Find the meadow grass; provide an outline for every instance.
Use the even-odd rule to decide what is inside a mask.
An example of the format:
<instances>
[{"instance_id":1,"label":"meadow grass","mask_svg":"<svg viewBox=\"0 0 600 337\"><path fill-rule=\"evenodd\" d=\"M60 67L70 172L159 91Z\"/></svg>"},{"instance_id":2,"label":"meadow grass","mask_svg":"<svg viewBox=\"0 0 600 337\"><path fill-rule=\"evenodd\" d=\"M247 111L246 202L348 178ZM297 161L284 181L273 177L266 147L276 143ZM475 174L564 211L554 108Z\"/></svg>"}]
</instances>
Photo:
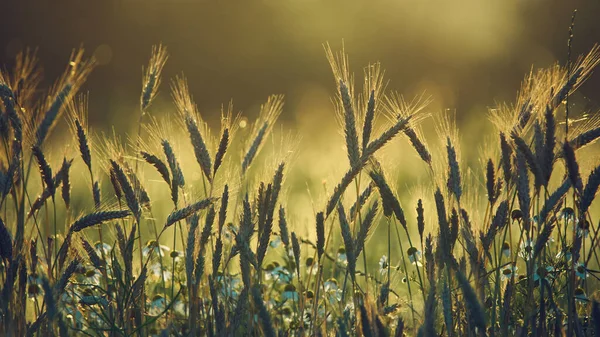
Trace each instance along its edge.
<instances>
[{"instance_id":1,"label":"meadow grass","mask_svg":"<svg viewBox=\"0 0 600 337\"><path fill-rule=\"evenodd\" d=\"M137 132L126 144L119 137L93 136L87 122L87 97L76 94L95 64L80 50L74 52L64 73L45 95L38 95L39 71L34 53L20 53L14 69L0 73L0 125L2 144L0 167L0 335L5 336L156 336L589 336L600 333L598 226L590 211L600 183L600 165L585 175L578 161L579 150L600 138L600 118L594 116L577 125L569 119L568 98L587 78L600 61L599 47L565 66L557 65L528 74L514 103L491 111L489 116L496 129L489 156L480 157L481 175L475 178L460 156L460 133L448 115L436 119L440 147L429 147L420 129L429 99L421 96L409 101L397 93L387 92L379 65L367 67L362 92L355 88L347 56L325 47L335 78L334 109L346 150L345 172L313 214L309 231L286 217L293 205L286 200L286 180L294 161L282 154L271 166L258 160L283 110L283 96L270 96L245 134L237 131L247 123L229 107L221 112L221 130L213 134L191 98L186 79L178 76L170 85L177 113L162 120L152 114L152 103L158 93L162 70L168 56L165 46L155 46L143 76ZM428 180L414 207L418 216L409 219L393 176L402 163L386 163L381 150L395 138L405 138L422 161ZM62 118L69 123L76 152L57 160L49 155L56 146L50 134ZM92 202L82 210L73 207L71 186L89 189ZM80 160L90 181L75 180L71 168ZM159 184L162 196L151 201L147 188L150 183ZM185 143L174 137L174 129L186 131ZM146 179L144 172L155 171L159 182ZM194 169L181 162L193 153ZM169 208L167 216L155 210ZM381 225L377 239L370 240Z\"/></svg>"}]
</instances>

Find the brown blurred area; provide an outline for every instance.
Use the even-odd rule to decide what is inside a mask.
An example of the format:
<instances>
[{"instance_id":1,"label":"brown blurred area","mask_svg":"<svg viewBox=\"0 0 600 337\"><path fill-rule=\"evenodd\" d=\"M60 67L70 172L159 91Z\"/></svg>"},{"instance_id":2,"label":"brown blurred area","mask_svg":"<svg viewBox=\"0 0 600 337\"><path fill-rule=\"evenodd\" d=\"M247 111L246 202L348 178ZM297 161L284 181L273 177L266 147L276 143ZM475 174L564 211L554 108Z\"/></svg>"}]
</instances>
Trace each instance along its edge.
<instances>
[{"instance_id":1,"label":"brown blurred area","mask_svg":"<svg viewBox=\"0 0 600 337\"><path fill-rule=\"evenodd\" d=\"M363 67L371 61L380 61L390 82L389 88L410 96L426 91L434 100L432 109L456 109L458 118L464 124L466 116L484 117L487 108L498 102L513 101L521 80L532 67L548 66L556 61L566 63L568 30L573 9L578 9L572 55L585 54L600 37L600 1L378 1L296 0L261 1L143 0L23 0L3 4L0 25L0 62L9 68L17 51L27 47L36 47L45 73L45 84L50 84L63 70L72 49L82 45L102 63L91 75L83 90L90 90L90 118L93 125L101 127L131 125L137 121L143 64L147 63L152 45L161 42L167 46L170 55L155 110L170 110L169 79L183 72L189 80L191 91L205 119L214 120L221 106L233 98L234 108L252 116L269 94L286 94L286 107L281 119L287 123L300 123L312 114L326 114L333 125L334 121L329 98L336 88L323 49L323 43L329 42L334 50L340 50L344 39L352 68L360 84ZM599 108L600 75L594 75L580 91L586 111Z\"/></svg>"}]
</instances>

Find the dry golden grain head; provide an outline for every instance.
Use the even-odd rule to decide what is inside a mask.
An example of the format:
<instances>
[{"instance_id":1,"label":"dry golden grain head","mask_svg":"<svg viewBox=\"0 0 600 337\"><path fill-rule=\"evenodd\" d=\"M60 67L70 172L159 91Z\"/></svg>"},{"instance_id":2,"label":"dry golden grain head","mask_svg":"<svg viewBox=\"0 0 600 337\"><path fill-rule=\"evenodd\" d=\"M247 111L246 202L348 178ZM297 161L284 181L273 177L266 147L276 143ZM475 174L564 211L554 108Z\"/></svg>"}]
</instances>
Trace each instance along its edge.
<instances>
[{"instance_id":1,"label":"dry golden grain head","mask_svg":"<svg viewBox=\"0 0 600 337\"><path fill-rule=\"evenodd\" d=\"M89 92L78 94L71 100L67 103L66 108L67 113L66 118L72 132L76 135L75 121L78 120L85 132L89 131L88 130L88 119L89 111L88 113L89 101Z\"/></svg>"},{"instance_id":2,"label":"dry golden grain head","mask_svg":"<svg viewBox=\"0 0 600 337\"><path fill-rule=\"evenodd\" d=\"M244 174L262 148L268 135L270 134L274 126L275 122L282 112L283 108L283 95L273 95L268 98L267 102L261 105L259 116L257 120L253 125L251 133L253 137L248 138L247 151L246 151L242 161L242 174Z\"/></svg>"},{"instance_id":3,"label":"dry golden grain head","mask_svg":"<svg viewBox=\"0 0 600 337\"><path fill-rule=\"evenodd\" d=\"M31 122L26 129L26 138L31 144L35 144L41 146L56 124L68 103L72 99L95 66L95 62L93 58L84 60L83 55L84 51L81 47L79 50L73 52L66 70L50 89L44 102L35 108L38 112L28 118Z\"/></svg>"},{"instance_id":4,"label":"dry golden grain head","mask_svg":"<svg viewBox=\"0 0 600 337\"><path fill-rule=\"evenodd\" d=\"M345 119L346 111L344 106L356 108L358 103L356 99L354 85L354 76L350 73L348 56L345 52L343 43L342 46L342 50L336 53L333 52L329 44L325 44L324 48L334 76L335 86L337 89L335 98L332 98L332 102L334 106L335 117L343 136L344 135L345 125ZM340 83L344 84L346 95L346 103L344 103L344 99L340 90Z\"/></svg>"},{"instance_id":5,"label":"dry golden grain head","mask_svg":"<svg viewBox=\"0 0 600 337\"><path fill-rule=\"evenodd\" d=\"M89 95L87 93L79 95L67 103L67 123L69 124L69 128L74 138L78 144L80 154L83 160L90 170L92 169L91 160L91 141L88 130L88 99Z\"/></svg>"},{"instance_id":6,"label":"dry golden grain head","mask_svg":"<svg viewBox=\"0 0 600 337\"><path fill-rule=\"evenodd\" d=\"M143 86L140 101L140 106L142 111L145 112L152 102L156 95L161 81L161 72L167 60L168 56L166 49L163 45L152 46L152 52L148 67L145 69L143 79Z\"/></svg>"},{"instance_id":7,"label":"dry golden grain head","mask_svg":"<svg viewBox=\"0 0 600 337\"><path fill-rule=\"evenodd\" d=\"M198 113L196 104L193 101L193 99L190 94L187 79L182 75L177 75L171 82L171 94L176 107L177 111L181 118L185 118L187 115L191 115L198 119L200 118Z\"/></svg>"},{"instance_id":8,"label":"dry golden grain head","mask_svg":"<svg viewBox=\"0 0 600 337\"><path fill-rule=\"evenodd\" d=\"M126 149L127 144L120 135L117 134L115 129L113 127L111 132L107 134L103 132L95 136L95 141L92 142L98 146L93 147L97 154L96 158L100 158L102 161L102 169L109 175L111 166L109 159L114 159L120 163L126 159L130 158L128 151Z\"/></svg>"},{"instance_id":9,"label":"dry golden grain head","mask_svg":"<svg viewBox=\"0 0 600 337\"><path fill-rule=\"evenodd\" d=\"M24 50L19 52L15 59L15 64L12 72L0 70L0 83L5 83L13 90L16 100L21 108L26 111L32 109L35 103L35 96L38 87L42 79L42 70L39 65L39 61L37 57L37 49L32 49L27 48Z\"/></svg>"},{"instance_id":10,"label":"dry golden grain head","mask_svg":"<svg viewBox=\"0 0 600 337\"><path fill-rule=\"evenodd\" d=\"M410 124L412 128L419 124L424 119L431 115L424 110L432 101L431 96L428 96L423 93L421 95L415 96L412 100L408 101L398 92L395 92L391 94L383 97L384 103L385 103L383 107L385 116L391 123L395 123L398 119L410 117Z\"/></svg>"},{"instance_id":11,"label":"dry golden grain head","mask_svg":"<svg viewBox=\"0 0 600 337\"><path fill-rule=\"evenodd\" d=\"M586 81L589 77L594 69L600 62L600 46L596 43L585 56L579 56L573 64L568 74L572 74L575 70L581 69L581 73L578 77L576 82L571 90L574 91L578 89L580 85ZM562 80L566 83L569 79L565 76L566 77Z\"/></svg>"},{"instance_id":12,"label":"dry golden grain head","mask_svg":"<svg viewBox=\"0 0 600 337\"><path fill-rule=\"evenodd\" d=\"M187 79L182 75L178 75L171 83L171 94L176 107L178 115L177 122L179 125L185 128L187 124L185 120L191 117L197 125L200 132L209 149L215 148L218 140L215 139L207 123L205 122L197 108L197 106L189 92L189 89ZM230 103L230 109L233 109L231 105ZM229 116L230 121L231 123L231 116ZM229 111L230 115L233 112Z\"/></svg>"},{"instance_id":13,"label":"dry golden grain head","mask_svg":"<svg viewBox=\"0 0 600 337\"><path fill-rule=\"evenodd\" d=\"M343 81L348 87L349 92L351 97L353 97L354 90L353 81L353 75L350 73L348 56L345 52L345 47L342 42L342 50L336 53L333 52L329 44L328 43L324 45L325 52L333 73L336 87L339 86L339 80Z\"/></svg>"},{"instance_id":14,"label":"dry golden grain head","mask_svg":"<svg viewBox=\"0 0 600 337\"><path fill-rule=\"evenodd\" d=\"M489 111L489 118L499 131L509 134L514 130L520 135L529 131L535 120L542 119L549 103L553 109L561 104L563 99L569 94L577 90L589 77L592 71L600 62L600 48L595 44L587 55L579 58L569 66L561 66L556 64L548 68L530 71L523 81L514 105L503 104ZM524 111L528 110L531 112L532 117L520 125Z\"/></svg>"}]
</instances>

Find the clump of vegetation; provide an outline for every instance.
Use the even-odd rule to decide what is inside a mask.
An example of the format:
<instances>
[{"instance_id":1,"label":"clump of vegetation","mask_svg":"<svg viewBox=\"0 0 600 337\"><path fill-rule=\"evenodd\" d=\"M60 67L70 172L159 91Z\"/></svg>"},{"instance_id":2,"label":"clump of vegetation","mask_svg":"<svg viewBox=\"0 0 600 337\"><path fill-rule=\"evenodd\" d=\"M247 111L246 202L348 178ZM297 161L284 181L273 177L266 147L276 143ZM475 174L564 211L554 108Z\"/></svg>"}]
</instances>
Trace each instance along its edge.
<instances>
[{"instance_id":1,"label":"clump of vegetation","mask_svg":"<svg viewBox=\"0 0 600 337\"><path fill-rule=\"evenodd\" d=\"M80 51L74 53L64 74L46 94L38 97L40 78L34 54L20 53L13 71L0 73L2 158L0 162L0 253L1 257L0 334L6 336L47 336L51 335L126 336L134 335L215 336L474 336L553 335L584 336L600 333L598 229L589 211L600 184L600 165L590 173L581 172L577 152L600 137L600 118L592 117L588 123L569 127L567 100L600 61L599 47L566 67L556 66L527 75L514 106L502 106L489 114L497 129L496 155L482 160L482 189L468 177L459 152L459 134L450 118L442 118L439 128L442 156L436 156L422 137L418 124L427 116L425 99L405 100L398 94L386 93L379 65L367 68L362 92L355 87L346 56L326 48L337 86L335 109L347 150L348 169L315 214L312 226L316 239L299 236L298 226L286 218L285 182L290 163L283 155L272 168L256 162L283 109L283 96L271 96L265 103L245 140L238 131L241 120L231 107L223 111L218 136L212 133L197 110L184 77L175 79L171 86L177 114L167 117L188 133L187 143L178 144L163 122L150 115L152 103L157 94L167 54L165 47L155 47L143 78L139 129L128 145L106 135L93 142L87 123L87 99L76 94L95 64ZM406 136L429 173L430 190L417 201L415 220L407 217L391 176L395 169L381 164L381 149L393 139ZM52 144L49 135L65 114L79 154L67 154L59 161L49 157L50 149L65 144ZM88 186L92 202L83 212L72 207L71 185ZM143 171L154 170L161 181L163 199L151 201ZM89 173L89 181L72 181L72 167L80 159ZM374 245L384 245L386 253L375 266L368 262ZM198 167L184 171L180 160L186 156L183 147L192 152ZM376 226L384 226L386 234L381 243L368 241ZM166 218L153 215L160 206L172 208ZM192 171L200 176L192 184Z\"/></svg>"}]
</instances>

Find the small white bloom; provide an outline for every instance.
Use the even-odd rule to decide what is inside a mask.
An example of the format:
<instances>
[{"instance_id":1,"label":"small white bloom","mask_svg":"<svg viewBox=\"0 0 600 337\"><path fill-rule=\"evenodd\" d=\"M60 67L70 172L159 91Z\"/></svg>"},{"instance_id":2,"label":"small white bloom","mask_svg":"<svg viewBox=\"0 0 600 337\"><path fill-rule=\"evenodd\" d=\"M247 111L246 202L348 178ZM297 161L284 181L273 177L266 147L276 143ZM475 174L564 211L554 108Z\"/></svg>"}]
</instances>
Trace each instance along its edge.
<instances>
[{"instance_id":1,"label":"small white bloom","mask_svg":"<svg viewBox=\"0 0 600 337\"><path fill-rule=\"evenodd\" d=\"M575 267L575 272L576 276L582 279L586 279L586 277L590 274L588 274L586 266L582 263L580 261Z\"/></svg>"},{"instance_id":2,"label":"small white bloom","mask_svg":"<svg viewBox=\"0 0 600 337\"><path fill-rule=\"evenodd\" d=\"M160 263L154 263L149 266L150 275L153 277L157 279L162 279L163 276L165 280L165 281L169 281L171 279L172 275L170 271L162 269ZM162 277L161 275L162 272Z\"/></svg>"},{"instance_id":3,"label":"small white bloom","mask_svg":"<svg viewBox=\"0 0 600 337\"><path fill-rule=\"evenodd\" d=\"M509 265L502 269L501 274L501 279L504 280L509 280L511 279L517 275L516 272L518 269L518 267L512 264Z\"/></svg>"},{"instance_id":4,"label":"small white bloom","mask_svg":"<svg viewBox=\"0 0 600 337\"><path fill-rule=\"evenodd\" d=\"M329 301L332 305L341 301L342 296L342 292L339 288L336 279L332 278L324 282L324 288L326 296Z\"/></svg>"},{"instance_id":5,"label":"small white bloom","mask_svg":"<svg viewBox=\"0 0 600 337\"><path fill-rule=\"evenodd\" d=\"M282 294L282 297L287 300L298 301L299 295L298 297L298 292L297 292L295 287L291 284L287 284L284 288L284 290Z\"/></svg>"},{"instance_id":6,"label":"small white bloom","mask_svg":"<svg viewBox=\"0 0 600 337\"><path fill-rule=\"evenodd\" d=\"M338 250L337 259L338 263L340 263L345 266L347 265L348 261L347 262L347 257L345 249L342 247L341 246Z\"/></svg>"},{"instance_id":7,"label":"small white bloom","mask_svg":"<svg viewBox=\"0 0 600 337\"><path fill-rule=\"evenodd\" d=\"M572 221L575 220L575 214L573 209L569 207L567 207L563 209L561 213L561 216L567 223Z\"/></svg>"},{"instance_id":8,"label":"small white bloom","mask_svg":"<svg viewBox=\"0 0 600 337\"><path fill-rule=\"evenodd\" d=\"M161 296L160 295L156 295L151 302L148 310L148 314L152 316L156 316L160 315L164 311L166 307L166 303L165 299Z\"/></svg>"},{"instance_id":9,"label":"small white bloom","mask_svg":"<svg viewBox=\"0 0 600 337\"><path fill-rule=\"evenodd\" d=\"M104 256L109 255L112 248L111 246L105 243L100 242L96 242L95 247L96 253L100 256L102 256L102 249L104 252Z\"/></svg>"},{"instance_id":10,"label":"small white bloom","mask_svg":"<svg viewBox=\"0 0 600 337\"><path fill-rule=\"evenodd\" d=\"M379 263L379 271L381 275L385 274L386 273L389 266L388 261L388 259L386 255L384 255L380 258Z\"/></svg>"},{"instance_id":11,"label":"small white bloom","mask_svg":"<svg viewBox=\"0 0 600 337\"><path fill-rule=\"evenodd\" d=\"M164 252L168 252L171 250L169 246L162 245L157 242L153 240L148 242L144 248L142 249L142 253L144 257L147 257L148 255L151 251L159 256L162 257L164 256Z\"/></svg>"},{"instance_id":12,"label":"small white bloom","mask_svg":"<svg viewBox=\"0 0 600 337\"><path fill-rule=\"evenodd\" d=\"M504 242L502 246L502 253L506 258L510 257L511 250L510 249L510 244L508 242Z\"/></svg>"},{"instance_id":13,"label":"small white bloom","mask_svg":"<svg viewBox=\"0 0 600 337\"><path fill-rule=\"evenodd\" d=\"M422 255L421 251L414 247L410 247L407 252L409 259L410 263L419 267L421 267L423 266L421 262L420 262Z\"/></svg>"},{"instance_id":14,"label":"small white bloom","mask_svg":"<svg viewBox=\"0 0 600 337\"><path fill-rule=\"evenodd\" d=\"M527 239L522 242L520 246L519 256L525 260L528 260L532 258L534 253L534 248L535 242L533 238L531 239Z\"/></svg>"},{"instance_id":15,"label":"small white bloom","mask_svg":"<svg viewBox=\"0 0 600 337\"><path fill-rule=\"evenodd\" d=\"M589 227L590 229L589 222L586 220L585 220L581 222L577 222L577 235L580 237L587 238L589 235Z\"/></svg>"},{"instance_id":16,"label":"small white bloom","mask_svg":"<svg viewBox=\"0 0 600 337\"><path fill-rule=\"evenodd\" d=\"M282 242L280 236L276 235L275 235L270 242L271 249L272 248L276 248L280 246Z\"/></svg>"},{"instance_id":17,"label":"small white bloom","mask_svg":"<svg viewBox=\"0 0 600 337\"><path fill-rule=\"evenodd\" d=\"M552 281L554 277L553 272L554 274L554 267L550 266L546 266L548 267L536 267L535 270L533 277L534 282L540 282L540 285L542 280L547 280L545 281L550 282Z\"/></svg>"},{"instance_id":18,"label":"small white bloom","mask_svg":"<svg viewBox=\"0 0 600 337\"><path fill-rule=\"evenodd\" d=\"M265 274L265 279L268 280L272 280L280 282L287 283L291 282L292 278L293 278L293 274L284 267L282 266L276 265L270 272L266 273Z\"/></svg>"},{"instance_id":19,"label":"small white bloom","mask_svg":"<svg viewBox=\"0 0 600 337\"><path fill-rule=\"evenodd\" d=\"M94 268L95 269L90 269L85 272L86 282L86 283L90 283L96 285L100 285L100 283L102 275L100 271Z\"/></svg>"},{"instance_id":20,"label":"small white bloom","mask_svg":"<svg viewBox=\"0 0 600 337\"><path fill-rule=\"evenodd\" d=\"M316 275L318 272L318 266L313 259L313 258L310 257L306 259L306 270L307 274L312 275Z\"/></svg>"}]
</instances>

